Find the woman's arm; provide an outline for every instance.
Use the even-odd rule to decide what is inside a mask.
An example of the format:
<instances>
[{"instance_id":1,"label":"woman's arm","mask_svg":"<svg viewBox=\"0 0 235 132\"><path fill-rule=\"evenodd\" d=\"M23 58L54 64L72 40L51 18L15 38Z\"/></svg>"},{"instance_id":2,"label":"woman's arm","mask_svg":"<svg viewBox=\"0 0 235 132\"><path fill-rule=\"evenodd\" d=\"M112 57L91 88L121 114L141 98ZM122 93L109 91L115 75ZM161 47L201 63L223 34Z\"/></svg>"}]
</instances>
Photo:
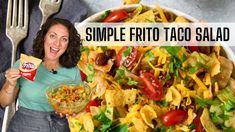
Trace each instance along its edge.
<instances>
[{"instance_id":1,"label":"woman's arm","mask_svg":"<svg viewBox=\"0 0 235 132\"><path fill-rule=\"evenodd\" d=\"M19 77L20 79L19 70L17 69L12 68L12 69L7 70L5 74L6 79L4 84L0 92L0 105L3 107L5 107L12 103L16 98L17 94L18 94L19 88L16 88L17 80Z\"/></svg>"}]
</instances>

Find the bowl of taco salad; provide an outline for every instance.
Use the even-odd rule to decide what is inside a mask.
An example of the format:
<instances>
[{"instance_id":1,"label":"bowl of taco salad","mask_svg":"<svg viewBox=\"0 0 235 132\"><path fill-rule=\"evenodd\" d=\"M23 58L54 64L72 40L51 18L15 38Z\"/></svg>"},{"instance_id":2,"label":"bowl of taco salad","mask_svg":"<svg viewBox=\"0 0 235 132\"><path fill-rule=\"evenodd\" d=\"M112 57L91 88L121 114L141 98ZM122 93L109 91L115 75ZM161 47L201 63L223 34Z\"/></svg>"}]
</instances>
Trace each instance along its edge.
<instances>
[{"instance_id":1,"label":"bowl of taco salad","mask_svg":"<svg viewBox=\"0 0 235 132\"><path fill-rule=\"evenodd\" d=\"M86 74L88 84L95 91L92 95L92 101L97 102L87 106L88 111L80 113L77 117L71 117L69 120L71 131L96 131L160 131L194 131L198 132L205 131L209 132L216 131L235 131L235 107L234 54L228 46L210 46L198 47L172 46L161 47L153 46L138 46L134 47L128 46L84 46L82 49L81 58L78 64L79 68ZM143 5L128 5L99 12L85 20L84 23L93 22L149 22L162 23L166 22L170 23L177 22L198 22L196 19L179 11L161 6Z\"/></svg>"}]
</instances>

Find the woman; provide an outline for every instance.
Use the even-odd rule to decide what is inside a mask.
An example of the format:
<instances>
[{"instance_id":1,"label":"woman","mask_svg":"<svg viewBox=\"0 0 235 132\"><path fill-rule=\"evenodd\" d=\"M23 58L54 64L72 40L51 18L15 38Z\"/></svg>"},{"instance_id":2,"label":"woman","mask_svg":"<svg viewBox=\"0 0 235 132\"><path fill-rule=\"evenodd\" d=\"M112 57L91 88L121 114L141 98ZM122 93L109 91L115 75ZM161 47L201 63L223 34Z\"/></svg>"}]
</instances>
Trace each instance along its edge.
<instances>
[{"instance_id":1,"label":"woman","mask_svg":"<svg viewBox=\"0 0 235 132\"><path fill-rule=\"evenodd\" d=\"M42 59L42 63L38 66L36 77L34 82L27 80L19 75L19 60L14 64L13 68L7 70L5 75L6 79L5 83L0 93L0 104L4 107L10 104L18 97L19 103L19 108L16 112L11 121L8 132L31 131L41 131L39 132L59 131L64 132L69 131L68 123L66 119L54 114L53 110L48 103L45 91L48 86L55 83L69 81L81 82L80 72L76 65L80 57L80 48L81 44L80 37L72 23L67 20L63 19L56 18L52 18L47 21L42 27L34 41L33 48L33 56Z\"/></svg>"}]
</instances>

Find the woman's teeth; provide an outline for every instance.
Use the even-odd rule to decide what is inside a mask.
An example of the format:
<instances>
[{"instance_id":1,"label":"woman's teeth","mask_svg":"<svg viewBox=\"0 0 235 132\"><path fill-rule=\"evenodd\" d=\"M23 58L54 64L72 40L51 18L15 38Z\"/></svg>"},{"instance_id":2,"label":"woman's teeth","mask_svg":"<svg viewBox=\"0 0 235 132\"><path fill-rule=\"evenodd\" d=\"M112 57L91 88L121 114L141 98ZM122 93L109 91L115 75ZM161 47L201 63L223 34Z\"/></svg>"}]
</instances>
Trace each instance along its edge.
<instances>
[{"instance_id":1,"label":"woman's teeth","mask_svg":"<svg viewBox=\"0 0 235 132\"><path fill-rule=\"evenodd\" d=\"M60 51L59 50L58 48L52 48L51 46L50 50L52 53L56 53Z\"/></svg>"}]
</instances>

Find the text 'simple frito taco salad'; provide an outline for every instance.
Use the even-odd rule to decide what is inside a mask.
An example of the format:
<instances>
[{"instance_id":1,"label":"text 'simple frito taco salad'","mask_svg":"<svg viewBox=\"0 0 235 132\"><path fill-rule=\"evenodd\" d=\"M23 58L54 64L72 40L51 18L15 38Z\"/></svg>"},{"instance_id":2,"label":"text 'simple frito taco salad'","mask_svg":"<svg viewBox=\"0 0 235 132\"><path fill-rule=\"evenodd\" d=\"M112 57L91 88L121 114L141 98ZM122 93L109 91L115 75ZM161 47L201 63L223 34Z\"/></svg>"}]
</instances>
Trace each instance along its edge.
<instances>
[{"instance_id":1,"label":"text 'simple frito taco salad'","mask_svg":"<svg viewBox=\"0 0 235 132\"><path fill-rule=\"evenodd\" d=\"M209 132L230 131L235 131L235 84L233 72L233 62L226 57L222 55L223 48L218 46L210 47L197 47L167 46L163 47L149 46L139 46L135 47L125 46L121 47L113 46L90 46L82 48L81 60L78 63L79 68L86 74L89 85L95 91L92 96L92 100L84 111L76 117L70 117L69 120L71 131L138 131L142 132L147 131L194 131L198 132L205 131ZM97 22L171 22L188 22L189 20L182 16L178 16L157 6L155 8L151 8L141 5L136 8L128 11L124 9L112 11L107 11L103 12L102 18L97 19Z\"/></svg>"}]
</instances>

